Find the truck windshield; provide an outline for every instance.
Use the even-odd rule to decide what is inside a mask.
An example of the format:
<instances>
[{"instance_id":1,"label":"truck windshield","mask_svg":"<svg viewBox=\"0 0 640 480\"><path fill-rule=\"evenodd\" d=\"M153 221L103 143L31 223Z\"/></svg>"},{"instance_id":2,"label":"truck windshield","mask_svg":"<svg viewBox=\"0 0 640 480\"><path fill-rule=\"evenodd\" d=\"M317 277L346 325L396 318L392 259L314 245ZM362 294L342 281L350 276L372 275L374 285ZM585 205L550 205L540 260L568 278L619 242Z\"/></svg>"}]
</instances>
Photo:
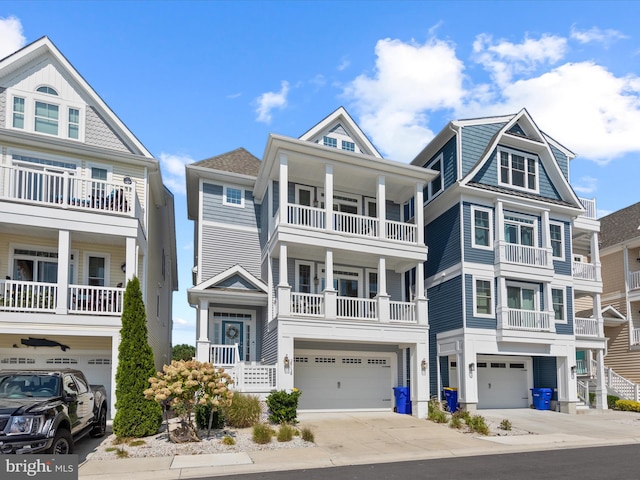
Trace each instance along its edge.
<instances>
[{"instance_id":1,"label":"truck windshield","mask_svg":"<svg viewBox=\"0 0 640 480\"><path fill-rule=\"evenodd\" d=\"M59 395L60 380L59 377L45 374L13 374L9 375L0 375L0 398L11 398L40 397L45 398Z\"/></svg>"}]
</instances>

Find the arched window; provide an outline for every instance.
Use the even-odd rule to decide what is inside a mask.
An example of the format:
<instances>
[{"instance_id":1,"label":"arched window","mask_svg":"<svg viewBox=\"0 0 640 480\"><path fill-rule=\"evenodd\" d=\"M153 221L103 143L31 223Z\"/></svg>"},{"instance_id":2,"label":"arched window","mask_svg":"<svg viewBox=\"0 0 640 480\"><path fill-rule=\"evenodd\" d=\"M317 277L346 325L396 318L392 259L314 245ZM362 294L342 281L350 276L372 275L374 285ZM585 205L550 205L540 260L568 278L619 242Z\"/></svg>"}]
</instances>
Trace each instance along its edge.
<instances>
[{"instance_id":1,"label":"arched window","mask_svg":"<svg viewBox=\"0 0 640 480\"><path fill-rule=\"evenodd\" d=\"M43 93L51 95L58 96L58 94L56 90L49 86L40 86L42 87L38 87L36 91L40 93Z\"/></svg>"}]
</instances>

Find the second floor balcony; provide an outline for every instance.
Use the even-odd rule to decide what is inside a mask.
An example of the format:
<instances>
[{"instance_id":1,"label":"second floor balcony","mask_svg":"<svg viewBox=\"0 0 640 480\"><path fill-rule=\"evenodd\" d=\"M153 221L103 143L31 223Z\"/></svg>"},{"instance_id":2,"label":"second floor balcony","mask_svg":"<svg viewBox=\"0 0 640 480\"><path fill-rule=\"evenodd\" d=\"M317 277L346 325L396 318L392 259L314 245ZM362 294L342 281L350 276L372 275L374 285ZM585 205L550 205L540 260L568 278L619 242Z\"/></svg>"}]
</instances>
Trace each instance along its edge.
<instances>
[{"instance_id":1,"label":"second floor balcony","mask_svg":"<svg viewBox=\"0 0 640 480\"><path fill-rule=\"evenodd\" d=\"M640 290L640 271L636 271L638 272L630 272L628 276L628 288L630 291L635 290Z\"/></svg>"},{"instance_id":2,"label":"second floor balcony","mask_svg":"<svg viewBox=\"0 0 640 480\"><path fill-rule=\"evenodd\" d=\"M505 263L532 267L553 268L552 257L552 252L550 248L543 248L525 245L510 243L503 241L498 241L496 245L496 261Z\"/></svg>"},{"instance_id":3,"label":"second floor balcony","mask_svg":"<svg viewBox=\"0 0 640 480\"><path fill-rule=\"evenodd\" d=\"M528 310L507 308L498 311L498 328L504 330L512 330L534 332L554 332L555 328L552 319L552 313L546 311Z\"/></svg>"},{"instance_id":4,"label":"second floor balcony","mask_svg":"<svg viewBox=\"0 0 640 480\"><path fill-rule=\"evenodd\" d=\"M595 338L602 337L601 330L599 327L598 319L588 318L577 318L577 316L574 320L574 332L576 336Z\"/></svg>"}]
</instances>

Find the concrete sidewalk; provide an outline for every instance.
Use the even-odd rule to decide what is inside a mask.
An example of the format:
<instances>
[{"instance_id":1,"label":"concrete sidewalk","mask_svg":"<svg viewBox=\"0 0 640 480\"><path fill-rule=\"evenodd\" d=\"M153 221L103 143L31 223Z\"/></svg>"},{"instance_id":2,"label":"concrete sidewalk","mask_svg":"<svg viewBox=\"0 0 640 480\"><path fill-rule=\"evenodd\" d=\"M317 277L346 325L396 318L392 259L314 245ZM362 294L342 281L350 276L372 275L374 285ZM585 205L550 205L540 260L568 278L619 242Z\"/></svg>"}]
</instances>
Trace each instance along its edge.
<instances>
[{"instance_id":1,"label":"concrete sidewalk","mask_svg":"<svg viewBox=\"0 0 640 480\"><path fill-rule=\"evenodd\" d=\"M162 480L301 469L360 464L385 463L402 461L568 448L636 443L640 443L640 414L614 411L575 415L568 415L550 411L520 409L516 410L484 410L479 413L488 420L500 421L507 418L514 427L532 433L523 435L497 436L485 437L461 433L444 425L388 412L314 413L299 413L299 423L314 430L316 447L233 453L155 458L138 458L102 461L89 460L80 466L79 475L82 480L130 480L134 475L136 480Z\"/></svg>"}]
</instances>

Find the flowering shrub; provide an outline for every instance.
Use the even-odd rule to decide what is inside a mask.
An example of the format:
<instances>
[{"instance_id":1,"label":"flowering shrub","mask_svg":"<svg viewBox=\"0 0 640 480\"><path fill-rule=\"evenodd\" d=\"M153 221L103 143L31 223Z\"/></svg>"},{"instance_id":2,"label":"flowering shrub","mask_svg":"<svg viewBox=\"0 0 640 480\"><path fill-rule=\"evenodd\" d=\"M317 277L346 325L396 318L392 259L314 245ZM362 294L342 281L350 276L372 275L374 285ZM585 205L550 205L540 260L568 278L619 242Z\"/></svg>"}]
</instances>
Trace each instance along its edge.
<instances>
[{"instance_id":1,"label":"flowering shrub","mask_svg":"<svg viewBox=\"0 0 640 480\"><path fill-rule=\"evenodd\" d=\"M154 400L165 407L169 407L180 416L180 426L175 433L169 435L171 440L175 442L184 441L199 441L196 428L193 422L193 415L196 405L208 405L215 411L222 407L228 406L232 403L233 392L229 387L234 383L230 376L221 369L217 369L210 363L204 363L193 360L187 361L174 361L169 365L165 365L162 372L158 372L156 376L149 379L150 387L144 391L145 398Z\"/></svg>"},{"instance_id":2,"label":"flowering shrub","mask_svg":"<svg viewBox=\"0 0 640 480\"><path fill-rule=\"evenodd\" d=\"M266 398L266 402L269 409L269 422L280 424L285 423L293 424L297 422L297 414L298 400L301 393L297 388L293 388L291 392L286 392L285 390L277 391L272 391L270 395Z\"/></svg>"}]
</instances>

